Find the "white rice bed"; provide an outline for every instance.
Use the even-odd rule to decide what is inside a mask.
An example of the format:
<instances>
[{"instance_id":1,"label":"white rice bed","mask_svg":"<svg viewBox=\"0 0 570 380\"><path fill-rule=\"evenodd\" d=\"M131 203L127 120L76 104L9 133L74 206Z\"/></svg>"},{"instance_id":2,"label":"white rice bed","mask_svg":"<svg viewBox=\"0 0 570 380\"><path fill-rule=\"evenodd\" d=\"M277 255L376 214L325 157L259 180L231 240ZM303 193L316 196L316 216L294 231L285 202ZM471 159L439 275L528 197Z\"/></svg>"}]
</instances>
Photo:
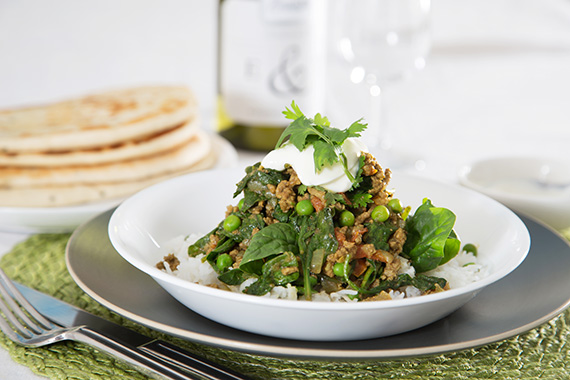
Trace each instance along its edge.
<instances>
[{"instance_id":1,"label":"white rice bed","mask_svg":"<svg viewBox=\"0 0 570 380\"><path fill-rule=\"evenodd\" d=\"M242 292L257 279L253 278L248 279L238 286L228 286L217 279L218 274L207 261L203 260L204 254L193 257L188 256L187 251L189 246L195 242L200 236L196 235L191 235L187 237L182 236L172 240L161 248L161 258L169 254L173 254L181 261L176 271L171 271L169 267L165 262L165 272L169 273L185 280L207 286L214 286L236 292ZM477 281L488 275L486 268L477 261L477 257L470 253L460 252L454 259L424 274L443 278L447 280L451 289L458 288ZM355 302L350 296L358 293L354 290L348 289L329 294L323 291L312 295L312 300L318 302L336 302L340 301ZM275 286L271 291L262 297L281 299L297 300L297 289L289 284L285 286ZM389 295L394 299L421 296L420 290L412 286L407 286L399 289L389 291ZM399 274L408 274L414 278L415 270L405 258L399 257L402 263Z\"/></svg>"}]
</instances>

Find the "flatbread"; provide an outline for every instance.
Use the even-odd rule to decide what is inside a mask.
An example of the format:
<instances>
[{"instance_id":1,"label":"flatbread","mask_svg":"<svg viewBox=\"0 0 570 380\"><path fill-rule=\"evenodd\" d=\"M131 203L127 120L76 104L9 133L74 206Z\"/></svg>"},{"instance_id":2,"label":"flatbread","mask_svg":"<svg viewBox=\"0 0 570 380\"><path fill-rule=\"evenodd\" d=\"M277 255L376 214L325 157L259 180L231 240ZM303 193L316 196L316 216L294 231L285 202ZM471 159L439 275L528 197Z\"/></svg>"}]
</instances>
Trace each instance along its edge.
<instances>
[{"instance_id":1,"label":"flatbread","mask_svg":"<svg viewBox=\"0 0 570 380\"><path fill-rule=\"evenodd\" d=\"M67 151L51 152L31 152L4 154L0 153L0 166L23 167L50 167L94 165L127 160L158 154L177 146L182 142L190 140L197 132L199 127L199 119L195 119L181 124L163 132L142 138L128 141L110 146L105 146L88 149L76 149Z\"/></svg>"},{"instance_id":2,"label":"flatbread","mask_svg":"<svg viewBox=\"0 0 570 380\"><path fill-rule=\"evenodd\" d=\"M194 120L198 113L197 103L192 93L188 88L179 86L150 86L109 91L43 106L0 111L0 152L8 153L68 151L76 149L95 148L103 146L110 146L152 135L172 128L183 123Z\"/></svg>"},{"instance_id":3,"label":"flatbread","mask_svg":"<svg viewBox=\"0 0 570 380\"><path fill-rule=\"evenodd\" d=\"M207 156L212 149L212 140L204 131L197 131L191 139L161 153L133 160L114 162L100 165L52 167L47 168L37 167L26 168L8 167L0 167L0 188L15 191L19 191L26 188L48 186L97 185L102 183L117 182L137 182L175 172L183 171L197 163ZM6 203L1 198L0 203Z\"/></svg>"},{"instance_id":4,"label":"flatbread","mask_svg":"<svg viewBox=\"0 0 570 380\"><path fill-rule=\"evenodd\" d=\"M217 154L215 150L211 150L207 155L193 165L178 171L168 172L153 177L149 177L132 182L113 182L94 184L83 184L52 186L47 185L38 187L22 188L17 190L0 188L0 207L60 207L77 205L100 201L108 201L113 199L117 199L117 204L122 199L135 193L149 186L164 180L192 172L211 168L216 162L217 158Z\"/></svg>"},{"instance_id":5,"label":"flatbread","mask_svg":"<svg viewBox=\"0 0 570 380\"><path fill-rule=\"evenodd\" d=\"M215 165L218 154L213 145L212 136L200 130L198 106L189 88L176 86L154 86L110 91L43 106L0 111L0 207L52 207L71 206L126 197L148 186L163 180L194 171L208 169Z\"/></svg>"}]
</instances>

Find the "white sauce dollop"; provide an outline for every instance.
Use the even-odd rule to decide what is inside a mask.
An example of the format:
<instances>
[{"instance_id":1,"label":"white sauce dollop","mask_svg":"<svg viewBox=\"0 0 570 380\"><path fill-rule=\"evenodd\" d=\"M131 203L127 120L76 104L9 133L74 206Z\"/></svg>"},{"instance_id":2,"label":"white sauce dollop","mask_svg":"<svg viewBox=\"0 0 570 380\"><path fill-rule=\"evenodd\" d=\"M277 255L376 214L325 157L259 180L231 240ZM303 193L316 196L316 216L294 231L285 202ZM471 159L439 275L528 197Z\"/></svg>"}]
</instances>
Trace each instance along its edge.
<instances>
[{"instance_id":1,"label":"white sauce dollop","mask_svg":"<svg viewBox=\"0 0 570 380\"><path fill-rule=\"evenodd\" d=\"M320 172L315 171L314 158L313 159L314 149L311 144L301 152L293 145L289 143L282 147L268 153L263 159L261 163L263 167L279 171L284 170L286 164L290 165L296 172L301 182L307 186L320 186L332 192L343 192L347 191L352 187L352 183L344 171L342 164L338 162L333 165L323 167ZM343 144L341 148L347 158L347 165L352 175L356 177L359 167L358 163L361 152L368 152L367 148L359 139L353 138L349 138Z\"/></svg>"}]
</instances>

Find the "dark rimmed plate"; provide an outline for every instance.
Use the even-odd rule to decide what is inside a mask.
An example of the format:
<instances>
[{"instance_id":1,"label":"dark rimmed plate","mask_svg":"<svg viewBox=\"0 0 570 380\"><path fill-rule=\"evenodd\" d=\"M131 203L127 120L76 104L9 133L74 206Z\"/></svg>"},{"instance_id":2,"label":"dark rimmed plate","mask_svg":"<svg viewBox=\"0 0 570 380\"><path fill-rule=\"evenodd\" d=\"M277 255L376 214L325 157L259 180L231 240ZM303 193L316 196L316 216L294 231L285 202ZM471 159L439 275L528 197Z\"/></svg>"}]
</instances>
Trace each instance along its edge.
<instances>
[{"instance_id":1,"label":"dark rimmed plate","mask_svg":"<svg viewBox=\"0 0 570 380\"><path fill-rule=\"evenodd\" d=\"M232 350L264 355L314 359L377 359L400 358L441 353L471 348L498 341L523 333L552 319L570 305L570 278L567 274L570 267L570 245L560 236L548 228L527 217L521 216L531 235L531 249L525 261L513 272L502 280L484 289L471 301L449 316L425 327L406 333L383 338L344 342L314 342L273 338L249 333L227 327L200 316L179 303L148 276L127 263L115 250L108 239L107 228L112 209L96 217L78 228L71 237L67 247L66 258L68 269L76 283L90 296L102 305L127 318L144 325L184 339ZM534 281L539 275L541 281Z\"/></svg>"}]
</instances>

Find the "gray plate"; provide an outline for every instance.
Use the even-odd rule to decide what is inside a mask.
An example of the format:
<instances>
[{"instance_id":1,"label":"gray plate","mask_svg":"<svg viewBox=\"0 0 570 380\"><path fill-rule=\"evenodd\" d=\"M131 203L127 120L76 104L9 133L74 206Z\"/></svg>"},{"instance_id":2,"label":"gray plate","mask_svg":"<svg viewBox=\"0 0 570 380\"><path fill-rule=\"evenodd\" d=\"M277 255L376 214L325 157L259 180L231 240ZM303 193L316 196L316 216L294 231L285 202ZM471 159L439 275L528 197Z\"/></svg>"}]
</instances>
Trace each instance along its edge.
<instances>
[{"instance_id":1,"label":"gray plate","mask_svg":"<svg viewBox=\"0 0 570 380\"><path fill-rule=\"evenodd\" d=\"M567 272L570 267L570 247L564 239L551 230L526 217L520 217L529 229L532 243L529 255L519 268L502 280L484 289L471 301L449 316L425 327L407 333L377 339L343 342L313 342L273 338L240 331L209 320L191 311L174 299L151 278L128 263L114 250L108 238L107 228L112 209L79 227L72 236L67 247L66 258L69 271L76 282L86 293L102 305L130 319L154 329L193 341L238 351L265 355L312 359L378 359L399 358L441 353L471 348L501 340L520 334L540 325L555 317L570 305L570 277Z\"/></svg>"}]
</instances>

